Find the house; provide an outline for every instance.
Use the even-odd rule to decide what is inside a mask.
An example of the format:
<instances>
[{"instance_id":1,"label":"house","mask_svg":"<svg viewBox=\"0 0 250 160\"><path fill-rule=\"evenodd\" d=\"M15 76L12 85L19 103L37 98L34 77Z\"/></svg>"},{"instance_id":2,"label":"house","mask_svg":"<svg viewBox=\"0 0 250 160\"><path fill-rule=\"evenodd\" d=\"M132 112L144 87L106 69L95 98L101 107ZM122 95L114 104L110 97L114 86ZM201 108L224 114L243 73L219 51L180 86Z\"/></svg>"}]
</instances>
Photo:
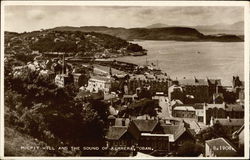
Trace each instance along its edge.
<instances>
[{"instance_id":1,"label":"house","mask_svg":"<svg viewBox=\"0 0 250 160\"><path fill-rule=\"evenodd\" d=\"M192 107L194 106L181 105L183 106L177 106L173 108L172 113L173 117L186 118L196 118L196 112L194 108Z\"/></svg>"},{"instance_id":2,"label":"house","mask_svg":"<svg viewBox=\"0 0 250 160\"><path fill-rule=\"evenodd\" d=\"M168 77L162 78L165 76L163 75L162 75L144 74L137 74L135 75L130 75L130 77L128 81L128 91L131 95L132 94L136 93L137 88L143 88L146 86L152 95L153 95L157 92L163 92L164 94L168 94L168 88L170 85L170 80Z\"/></svg>"},{"instance_id":3,"label":"house","mask_svg":"<svg viewBox=\"0 0 250 160\"><path fill-rule=\"evenodd\" d=\"M230 117L232 119L243 119L244 117L244 106L240 104L227 104L224 103L220 104L205 104L205 110L204 108L205 116L204 120L205 124L208 124L211 119L211 117L216 118L225 118Z\"/></svg>"},{"instance_id":4,"label":"house","mask_svg":"<svg viewBox=\"0 0 250 160\"><path fill-rule=\"evenodd\" d=\"M111 86L111 82L112 78L101 76L92 76L88 81L88 85L86 89L90 91L90 92L94 92L103 91L104 93L108 93L110 90Z\"/></svg>"},{"instance_id":5,"label":"house","mask_svg":"<svg viewBox=\"0 0 250 160\"><path fill-rule=\"evenodd\" d=\"M205 157L233 157L238 156L236 149L226 140L223 138L215 138L217 139L207 140L205 143Z\"/></svg>"},{"instance_id":6,"label":"house","mask_svg":"<svg viewBox=\"0 0 250 160\"><path fill-rule=\"evenodd\" d=\"M196 78L192 79L185 79L179 80L179 84L182 88L185 95L188 96L193 97L194 103L201 103L208 102L209 100L209 87L208 82L204 79L199 79Z\"/></svg>"},{"instance_id":7,"label":"house","mask_svg":"<svg viewBox=\"0 0 250 160\"><path fill-rule=\"evenodd\" d=\"M211 119L211 117L216 118L224 118L226 117L226 113L225 109L226 105L225 103L220 104L216 104L212 103L214 104L205 104L204 113L205 111L204 118L204 122L205 124L209 124L209 123Z\"/></svg>"},{"instance_id":8,"label":"house","mask_svg":"<svg viewBox=\"0 0 250 160\"><path fill-rule=\"evenodd\" d=\"M240 128L244 123L244 119L232 119L229 117L225 118L219 118L213 119L212 117L211 124L209 125L213 125L217 123L221 125L223 128L225 132L228 136L229 137L231 137L232 134L239 129L240 129Z\"/></svg>"},{"instance_id":9,"label":"house","mask_svg":"<svg viewBox=\"0 0 250 160\"><path fill-rule=\"evenodd\" d=\"M169 137L170 149L171 152L177 152L178 149L186 142L191 142L195 143L195 134L196 134L194 130L189 128L184 124L186 123L180 123L182 124L174 125L162 125L165 135L166 133Z\"/></svg>"},{"instance_id":10,"label":"house","mask_svg":"<svg viewBox=\"0 0 250 160\"><path fill-rule=\"evenodd\" d=\"M135 119L133 120L132 120L130 125L131 129L139 131L140 135L138 142L138 147L141 152L147 152L145 153L152 152L152 150L156 150L160 151L169 152L169 136L164 133L162 128L158 120L149 120L139 119Z\"/></svg>"},{"instance_id":11,"label":"house","mask_svg":"<svg viewBox=\"0 0 250 160\"><path fill-rule=\"evenodd\" d=\"M179 125L166 124L161 121L152 119L148 120L144 119L134 119L129 121L128 119L116 118L115 125L110 127L106 136L107 142L109 148L129 146L127 147L134 147L137 151L153 155L157 154L166 155L170 152L175 152L178 148L182 146L183 143L188 141L195 142L195 138L194 137L195 133L193 129L188 128L185 123L177 124ZM114 117L109 117L112 119Z\"/></svg>"},{"instance_id":12,"label":"house","mask_svg":"<svg viewBox=\"0 0 250 160\"><path fill-rule=\"evenodd\" d=\"M226 104L225 108L226 114L226 116L230 116L228 117L238 119L244 118L244 105L238 104Z\"/></svg>"}]
</instances>

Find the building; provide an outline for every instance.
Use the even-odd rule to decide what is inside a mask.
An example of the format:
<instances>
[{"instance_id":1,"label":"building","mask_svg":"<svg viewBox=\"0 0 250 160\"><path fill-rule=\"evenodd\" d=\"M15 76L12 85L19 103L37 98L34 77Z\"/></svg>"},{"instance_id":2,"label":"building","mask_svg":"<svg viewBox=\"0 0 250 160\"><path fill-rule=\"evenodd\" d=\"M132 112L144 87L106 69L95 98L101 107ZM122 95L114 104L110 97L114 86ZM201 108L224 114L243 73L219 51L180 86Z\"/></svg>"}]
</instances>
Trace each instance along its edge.
<instances>
[{"instance_id":1,"label":"building","mask_svg":"<svg viewBox=\"0 0 250 160\"><path fill-rule=\"evenodd\" d=\"M221 83L221 80L219 79L211 79L207 78L208 85L208 89L209 95L210 100L212 100L214 94L224 93L223 92L223 87ZM211 101L210 102L211 104Z\"/></svg>"},{"instance_id":2,"label":"building","mask_svg":"<svg viewBox=\"0 0 250 160\"><path fill-rule=\"evenodd\" d=\"M103 91L104 93L108 93L110 91L112 78L100 76L92 76L88 81L88 85L86 89L90 91L90 92L94 92Z\"/></svg>"},{"instance_id":3,"label":"building","mask_svg":"<svg viewBox=\"0 0 250 160\"><path fill-rule=\"evenodd\" d=\"M207 81L203 79L199 79L193 78L195 79L185 79L179 80L179 84L183 89L183 91L187 98L190 97L194 100L191 101L194 103L201 103L208 102L209 100L209 86ZM185 103L189 103L188 99Z\"/></svg>"},{"instance_id":4,"label":"building","mask_svg":"<svg viewBox=\"0 0 250 160\"><path fill-rule=\"evenodd\" d=\"M205 157L233 157L238 156L236 149L226 140L223 138L215 138L217 139L207 140L205 143Z\"/></svg>"},{"instance_id":5,"label":"building","mask_svg":"<svg viewBox=\"0 0 250 160\"><path fill-rule=\"evenodd\" d=\"M178 106L174 107L172 111L172 115L173 117L184 118L196 118L196 112L194 108L192 107L194 106L189 106L181 105L183 106Z\"/></svg>"},{"instance_id":6,"label":"building","mask_svg":"<svg viewBox=\"0 0 250 160\"><path fill-rule=\"evenodd\" d=\"M119 118L116 118L115 125L110 127L106 137L109 148L116 146L117 147L126 146L130 147L134 147L139 152L147 153L148 154L153 155L157 154L166 155L171 152L175 152L186 142L191 142L195 143L194 134L195 136L195 131L187 127L184 122L177 124L173 125L171 124L167 124L162 121L151 119L135 119L131 120Z\"/></svg>"},{"instance_id":7,"label":"building","mask_svg":"<svg viewBox=\"0 0 250 160\"><path fill-rule=\"evenodd\" d=\"M232 137L230 136L236 131L240 129L244 123L244 119L232 119L228 117L226 118L219 118L213 119L213 117L210 123L211 126L217 123L218 124L220 124L223 128L223 129L227 135L228 137Z\"/></svg>"},{"instance_id":8,"label":"building","mask_svg":"<svg viewBox=\"0 0 250 160\"><path fill-rule=\"evenodd\" d=\"M226 104L224 103L220 104L203 104L205 105L204 110L205 114L204 115L204 122L205 124L209 124L209 123L211 119L211 117L216 118L224 118L226 117L226 113L225 108Z\"/></svg>"},{"instance_id":9,"label":"building","mask_svg":"<svg viewBox=\"0 0 250 160\"><path fill-rule=\"evenodd\" d=\"M73 79L70 75L64 74L60 74L56 75L55 79L55 83L57 86L62 88L66 86L65 85L69 84L74 81L73 80Z\"/></svg>"},{"instance_id":10,"label":"building","mask_svg":"<svg viewBox=\"0 0 250 160\"><path fill-rule=\"evenodd\" d=\"M226 104L225 109L226 113L226 117L229 116L231 118L239 119L244 118L244 105L238 104Z\"/></svg>"},{"instance_id":11,"label":"building","mask_svg":"<svg viewBox=\"0 0 250 160\"><path fill-rule=\"evenodd\" d=\"M205 104L204 113L205 111L204 118L204 123L207 124L210 122L211 118L211 117L216 118L225 118L230 117L232 119L243 119L244 117L244 106L240 104L227 104L223 103L221 104Z\"/></svg>"},{"instance_id":12,"label":"building","mask_svg":"<svg viewBox=\"0 0 250 160\"><path fill-rule=\"evenodd\" d=\"M184 96L182 87L179 86L175 84L171 86L170 86L168 90L168 96L170 101L173 100L178 100L176 99L183 101Z\"/></svg>"},{"instance_id":13,"label":"building","mask_svg":"<svg viewBox=\"0 0 250 160\"><path fill-rule=\"evenodd\" d=\"M149 120L139 119L135 119L133 120L132 120L130 125L131 127L131 129L136 130L140 133L140 135L138 143L138 147L140 151L148 153L148 152L152 152L152 150L165 151L166 153L169 152L169 137L163 131L162 133L162 128L158 120Z\"/></svg>"},{"instance_id":14,"label":"building","mask_svg":"<svg viewBox=\"0 0 250 160\"><path fill-rule=\"evenodd\" d=\"M159 75L147 74L146 75L142 74L139 74L135 75L130 75L130 79L128 81L128 90L129 94L135 94L138 88L143 88L146 86L149 90L152 95L153 95L157 92L162 92L167 95L168 93L168 89L171 84L171 80L167 76L163 75Z\"/></svg>"},{"instance_id":15,"label":"building","mask_svg":"<svg viewBox=\"0 0 250 160\"><path fill-rule=\"evenodd\" d=\"M195 103L193 106L195 110L195 114L198 122L203 122L204 124L205 110L204 112L205 104L206 103Z\"/></svg>"},{"instance_id":16,"label":"building","mask_svg":"<svg viewBox=\"0 0 250 160\"><path fill-rule=\"evenodd\" d=\"M178 149L186 142L190 142L195 143L195 134L196 134L194 130L189 128L185 125L185 122L184 122L177 125L162 125L165 135L166 133L169 137L170 147L170 151L173 153L177 152Z\"/></svg>"}]
</instances>

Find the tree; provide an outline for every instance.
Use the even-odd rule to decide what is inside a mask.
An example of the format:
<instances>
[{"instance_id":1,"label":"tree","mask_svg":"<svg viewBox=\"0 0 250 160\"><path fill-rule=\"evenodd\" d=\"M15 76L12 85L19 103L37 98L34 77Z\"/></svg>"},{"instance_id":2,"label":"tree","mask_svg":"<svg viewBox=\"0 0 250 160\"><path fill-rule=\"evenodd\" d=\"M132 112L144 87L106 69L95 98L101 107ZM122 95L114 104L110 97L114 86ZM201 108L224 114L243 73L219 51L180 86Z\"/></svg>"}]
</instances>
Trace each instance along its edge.
<instances>
[{"instance_id":1,"label":"tree","mask_svg":"<svg viewBox=\"0 0 250 160\"><path fill-rule=\"evenodd\" d=\"M161 107L159 106L157 101L145 98L134 102L129 105L128 108L125 109L119 113L120 116L124 115L124 114L128 116L128 115L133 116L150 115L148 116L154 117L158 115L158 111L159 112L161 111Z\"/></svg>"},{"instance_id":2,"label":"tree","mask_svg":"<svg viewBox=\"0 0 250 160\"><path fill-rule=\"evenodd\" d=\"M135 52L144 51L142 47L137 44L129 43L128 47L127 48L128 52L129 51Z\"/></svg>"}]
</instances>

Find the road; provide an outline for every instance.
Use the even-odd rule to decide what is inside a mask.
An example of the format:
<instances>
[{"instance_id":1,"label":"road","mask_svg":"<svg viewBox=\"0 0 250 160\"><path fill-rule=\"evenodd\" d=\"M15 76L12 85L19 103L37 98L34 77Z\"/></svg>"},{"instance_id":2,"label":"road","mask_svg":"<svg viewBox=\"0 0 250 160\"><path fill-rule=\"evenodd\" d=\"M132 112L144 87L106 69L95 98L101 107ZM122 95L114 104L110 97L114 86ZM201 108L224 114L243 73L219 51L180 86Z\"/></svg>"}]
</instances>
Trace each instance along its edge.
<instances>
[{"instance_id":1,"label":"road","mask_svg":"<svg viewBox=\"0 0 250 160\"><path fill-rule=\"evenodd\" d=\"M159 105L162 109L162 111L163 112L159 113L159 117L163 119L173 118L172 117L171 112L169 107L170 107L168 102L168 98L166 97L160 97L159 100Z\"/></svg>"}]
</instances>

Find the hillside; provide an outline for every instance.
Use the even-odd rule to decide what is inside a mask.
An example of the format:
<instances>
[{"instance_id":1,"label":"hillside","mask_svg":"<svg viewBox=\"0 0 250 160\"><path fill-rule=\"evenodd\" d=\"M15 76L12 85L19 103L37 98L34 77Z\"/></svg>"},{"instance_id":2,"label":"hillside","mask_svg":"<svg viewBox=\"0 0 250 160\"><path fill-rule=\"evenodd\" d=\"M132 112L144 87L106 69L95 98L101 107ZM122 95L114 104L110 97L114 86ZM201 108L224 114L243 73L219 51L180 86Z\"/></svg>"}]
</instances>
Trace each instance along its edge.
<instances>
[{"instance_id":1,"label":"hillside","mask_svg":"<svg viewBox=\"0 0 250 160\"><path fill-rule=\"evenodd\" d=\"M46 52L64 52L73 55L84 56L99 57L97 58L104 57L109 57L129 55L135 52L142 52L146 55L146 51L140 46L136 44L130 43L120 38L105 34L101 33L89 32L67 31L42 30L44 31L37 31L25 33L21 33L21 34L9 32L5 32L5 44L6 54L12 54L16 55L21 53L26 54L32 53L34 51L38 51L43 53Z\"/></svg>"},{"instance_id":2,"label":"hillside","mask_svg":"<svg viewBox=\"0 0 250 160\"><path fill-rule=\"evenodd\" d=\"M243 35L244 33L244 22L242 21L240 21L232 24L228 24L220 23L212 25L206 25L194 26L196 29L203 33L210 34L221 33L228 34Z\"/></svg>"},{"instance_id":3,"label":"hillside","mask_svg":"<svg viewBox=\"0 0 250 160\"><path fill-rule=\"evenodd\" d=\"M45 150L34 148L37 147L43 147L47 145L45 143L34 138L28 135L21 133L14 129L13 128L5 127L5 146L4 148L5 156L49 156L53 155L46 150ZM27 148L29 147L35 147L33 148Z\"/></svg>"},{"instance_id":4,"label":"hillside","mask_svg":"<svg viewBox=\"0 0 250 160\"><path fill-rule=\"evenodd\" d=\"M91 32L95 32L107 34L118 37L128 40L133 40L137 39L142 40L166 40L187 41L203 41L234 42L243 41L242 39L236 36L226 36L222 38L218 38L218 36L209 35L205 35L197 30L193 28L187 27L177 27L149 28L132 28L128 29L124 28L117 28L101 26L92 26L72 27L67 26L65 27L57 27L50 30L63 31L74 31Z\"/></svg>"},{"instance_id":5,"label":"hillside","mask_svg":"<svg viewBox=\"0 0 250 160\"><path fill-rule=\"evenodd\" d=\"M189 27L197 29L200 32L206 35L209 34L224 34L243 35L244 33L244 23L243 21L240 21L230 24L219 23L211 25L203 25L189 26ZM148 28L159 28L170 27L174 27L173 25L169 25L162 23L156 23L145 27ZM187 27L186 25L185 27Z\"/></svg>"}]
</instances>

